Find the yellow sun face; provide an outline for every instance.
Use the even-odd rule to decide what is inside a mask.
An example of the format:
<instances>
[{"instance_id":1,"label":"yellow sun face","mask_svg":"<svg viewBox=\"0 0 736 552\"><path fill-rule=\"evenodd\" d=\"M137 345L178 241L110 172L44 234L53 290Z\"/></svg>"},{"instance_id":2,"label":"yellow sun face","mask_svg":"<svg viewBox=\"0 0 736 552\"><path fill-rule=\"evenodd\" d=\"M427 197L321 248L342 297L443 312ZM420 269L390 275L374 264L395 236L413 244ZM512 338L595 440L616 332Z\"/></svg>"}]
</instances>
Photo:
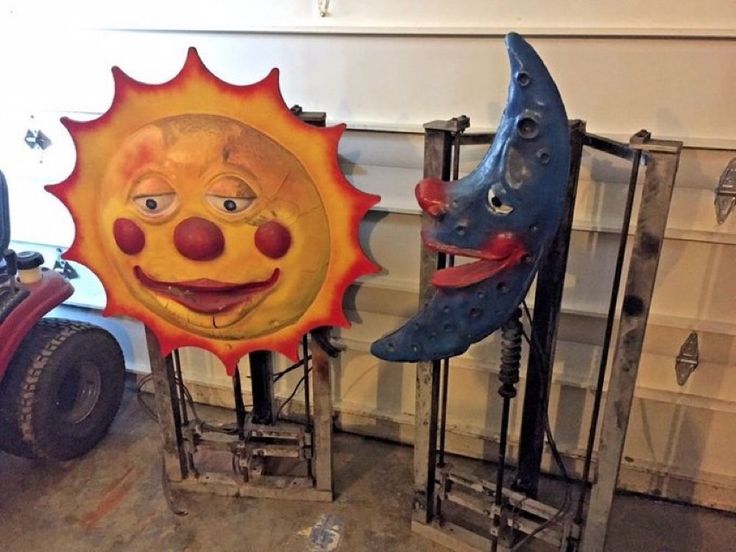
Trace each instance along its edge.
<instances>
[{"instance_id":1,"label":"yellow sun face","mask_svg":"<svg viewBox=\"0 0 736 552\"><path fill-rule=\"evenodd\" d=\"M337 163L337 143L344 127L316 128L299 121L287 108L280 96L275 69L264 81L246 87L226 84L207 71L192 48L184 68L175 79L162 85L142 85L115 69L116 95L110 110L97 120L86 123L64 120L77 148L77 165L67 180L48 189L70 209L76 225L75 241L65 256L89 266L100 278L109 296L105 314L131 315L143 321L157 336L164 354L177 347L192 345L213 351L231 372L242 355L254 350L273 350L294 358L301 335L319 326L348 326L341 307L345 288L359 276L377 270L361 251L357 235L359 222L378 197L359 192L346 181Z\"/></svg>"}]
</instances>

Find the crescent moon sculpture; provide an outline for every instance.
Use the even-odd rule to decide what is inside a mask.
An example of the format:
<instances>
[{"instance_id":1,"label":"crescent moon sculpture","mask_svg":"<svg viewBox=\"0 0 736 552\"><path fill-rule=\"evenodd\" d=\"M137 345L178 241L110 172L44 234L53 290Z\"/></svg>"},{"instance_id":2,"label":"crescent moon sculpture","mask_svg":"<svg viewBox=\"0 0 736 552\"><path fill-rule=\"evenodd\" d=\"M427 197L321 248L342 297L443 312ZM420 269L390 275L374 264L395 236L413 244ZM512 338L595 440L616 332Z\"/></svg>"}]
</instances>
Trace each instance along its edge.
<instances>
[{"instance_id":1,"label":"crescent moon sculpture","mask_svg":"<svg viewBox=\"0 0 736 552\"><path fill-rule=\"evenodd\" d=\"M570 163L569 127L566 112L558 90L545 65L531 46L519 34L511 33L505 38L512 71L507 102L495 139L479 165L468 176L447 183L433 178L424 179L416 186L415 194L422 209L432 220L421 230L424 247L438 252L472 258L473 262L437 271L431 280L437 292L430 301L402 327L373 343L370 351L384 360L413 362L434 360L462 354L472 344L491 334L507 320L526 295L542 258L557 230L561 219Z\"/></svg>"}]
</instances>

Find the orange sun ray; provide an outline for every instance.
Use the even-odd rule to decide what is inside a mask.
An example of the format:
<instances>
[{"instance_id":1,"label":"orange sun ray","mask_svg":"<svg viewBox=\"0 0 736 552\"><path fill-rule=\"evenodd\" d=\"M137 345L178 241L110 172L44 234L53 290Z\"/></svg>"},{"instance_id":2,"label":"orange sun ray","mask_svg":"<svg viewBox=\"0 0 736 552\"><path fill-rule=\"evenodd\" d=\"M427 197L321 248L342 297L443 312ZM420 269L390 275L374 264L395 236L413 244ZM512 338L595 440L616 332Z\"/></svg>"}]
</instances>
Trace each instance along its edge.
<instances>
[{"instance_id":1,"label":"orange sun ray","mask_svg":"<svg viewBox=\"0 0 736 552\"><path fill-rule=\"evenodd\" d=\"M110 109L97 119L86 122L62 119L73 140L78 156L72 173L60 183L46 188L68 207L76 227L75 239L64 257L87 265L100 279L108 295L104 315L127 315L141 320L157 337L164 355L182 346L200 347L217 355L231 375L240 358L255 350L272 350L295 360L301 336L320 326L350 327L342 306L344 292L357 278L379 270L364 254L358 237L359 223L380 197L359 191L348 182L338 164L337 150L345 125L321 128L304 123L288 109L280 93L276 68L257 84L233 85L220 80L205 67L194 48L189 49L183 69L170 81L156 85L140 83L114 67L115 94Z\"/></svg>"}]
</instances>

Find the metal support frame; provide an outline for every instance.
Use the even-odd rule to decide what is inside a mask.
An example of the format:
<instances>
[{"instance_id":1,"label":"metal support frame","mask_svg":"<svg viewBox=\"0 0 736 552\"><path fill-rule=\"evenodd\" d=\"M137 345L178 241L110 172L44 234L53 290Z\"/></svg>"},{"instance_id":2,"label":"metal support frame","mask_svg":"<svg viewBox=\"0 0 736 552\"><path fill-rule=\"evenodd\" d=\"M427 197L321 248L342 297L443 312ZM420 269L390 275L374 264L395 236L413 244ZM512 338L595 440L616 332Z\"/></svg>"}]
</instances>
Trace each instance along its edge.
<instances>
[{"instance_id":1,"label":"metal support frame","mask_svg":"<svg viewBox=\"0 0 736 552\"><path fill-rule=\"evenodd\" d=\"M425 524L432 520L436 508L435 499L435 473L437 448L440 375L441 361L417 363L416 372L416 406L415 431L413 520ZM466 118L456 118L448 121L435 121L425 124L424 176L449 180L450 172L454 136L460 134L469 124ZM446 255L422 248L420 272L420 305L432 298L433 290L430 282L431 276L436 269L444 267L446 263Z\"/></svg>"},{"instance_id":2,"label":"metal support frame","mask_svg":"<svg viewBox=\"0 0 736 552\"><path fill-rule=\"evenodd\" d=\"M529 357L520 442L519 464L513 490L502 488L503 500L496 500L496 485L486 480L457 473L445 460L444 452L449 360L417 363L414 475L413 531L455 550L486 551L495 546L504 551L512 543L503 537L512 529L521 534L531 534L561 549L575 550L578 545L584 516L570 511L558 528L540 526L552 518L560 519L557 509L535 500L541 468L549 393L573 213L583 146L632 161L632 175L629 185L629 199L621 231L621 249L617 263L617 274L622 270L632 202L636 188L638 166L642 150L646 152L647 173L642 204L652 211L640 215L635 242L649 251L655 272L658 259L651 250L660 248L670 200L648 198L653 190L671 190L679 149L678 143L651 141L645 131L636 134L629 145L587 133L584 121L571 121L571 161L568 192L561 228L540 268L532 329L538 354ZM463 134L470 124L466 116L445 121L433 121L425 125L424 176L447 180L457 178L459 146L489 144L494 134ZM429 282L434 271L451 263L452 258L422 249L420 272L420 305L431 298L433 290ZM632 296L638 297L633 306L645 305L648 310L653 285L637 286L634 294L629 293L629 285L642 272L635 254L628 272L627 297L624 303L624 317L631 317ZM453 523L445 514L443 503L487 520L480 532ZM616 317L616 300L620 279L614 277L608 319L611 328ZM592 458L597 419L591 421L591 442L586 459L585 482ZM600 403L605 366L601 366L596 398ZM664 160L659 154L675 156L674 166L663 167ZM597 506L607 520L610 510L610 501L607 507ZM632 362L638 363L641 347L637 354L624 355ZM646 312L636 314L641 324L646 325ZM620 358L623 345L619 339L616 358ZM587 485L581 482L582 504ZM509 507L516 510L517 516L507 516ZM619 466L620 450L612 462ZM627 340L626 351L635 352ZM649 222L642 225L642 216ZM608 488L615 489L615 481Z\"/></svg>"},{"instance_id":3,"label":"metal support frame","mask_svg":"<svg viewBox=\"0 0 736 552\"><path fill-rule=\"evenodd\" d=\"M539 269L534 304L534 315L530 338L537 344L537 354L530 354L528 359L519 448L520 452L517 476L514 484L515 488L533 498L537 496L538 484L543 451L549 393L556 349L557 336L574 210L586 125L584 121L576 120L571 122L570 132L571 148L571 160L568 179L568 185L560 227Z\"/></svg>"},{"instance_id":4,"label":"metal support frame","mask_svg":"<svg viewBox=\"0 0 736 552\"><path fill-rule=\"evenodd\" d=\"M628 272L616 347L601 428L598 451L597 481L592 489L582 544L585 552L602 552L605 547L607 529L617 483L642 349L666 225L682 144L675 141L650 140L639 144L632 144L632 148L642 151L647 162L634 242Z\"/></svg>"},{"instance_id":5,"label":"metal support frame","mask_svg":"<svg viewBox=\"0 0 736 552\"><path fill-rule=\"evenodd\" d=\"M333 499L332 454L332 415L330 363L325 347L330 348L326 328L319 328L317 338L304 337L302 351L305 415L305 425L278 420L277 401L274 396L274 375L272 353L258 350L248 355L253 406L249 412L244 405L240 368L236 368L233 378L233 388L236 424L207 424L198 419L191 408L176 350L166 357L162 356L156 337L147 328L146 335L154 388L155 406L162 434L163 448L164 484L168 491L184 491L240 497L258 497L329 502ZM326 114L322 112L305 112L297 105L290 110L307 123L319 127L325 127ZM220 459L229 457L230 461L218 464L212 460L219 455ZM309 383L310 371L312 378L312 395ZM174 511L183 511L172 504Z\"/></svg>"},{"instance_id":6,"label":"metal support frame","mask_svg":"<svg viewBox=\"0 0 736 552\"><path fill-rule=\"evenodd\" d=\"M162 358L156 338L147 329L147 339L154 385L154 399L162 434L165 484L170 491L185 491L239 497L259 497L329 502L333 498L331 441L332 423L330 364L327 354L316 340L310 340L314 395L313 427L278 420L256 421L254 412L265 412L272 403L272 396L253 394L254 406L243 420L238 413L235 428L230 424L204 424L187 416L187 400L173 354ZM231 457L231 463L220 463L232 470L203 468L198 464L219 453L222 458ZM264 380L273 380L272 364L268 361L251 366L251 372ZM308 466L302 475L295 475L294 461ZM233 386L236 395L241 392L239 382ZM280 469L283 461L289 462L286 470ZM214 428L228 430L224 436Z\"/></svg>"}]
</instances>

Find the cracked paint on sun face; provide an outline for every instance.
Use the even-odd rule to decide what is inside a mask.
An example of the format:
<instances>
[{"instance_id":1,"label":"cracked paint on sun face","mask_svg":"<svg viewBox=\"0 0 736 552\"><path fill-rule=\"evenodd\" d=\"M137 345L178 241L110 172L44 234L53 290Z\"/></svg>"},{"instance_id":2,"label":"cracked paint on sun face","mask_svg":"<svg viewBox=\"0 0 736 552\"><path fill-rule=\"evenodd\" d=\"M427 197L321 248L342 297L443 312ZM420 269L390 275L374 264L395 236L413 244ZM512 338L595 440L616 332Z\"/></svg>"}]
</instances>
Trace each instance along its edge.
<instances>
[{"instance_id":1,"label":"cracked paint on sun face","mask_svg":"<svg viewBox=\"0 0 736 552\"><path fill-rule=\"evenodd\" d=\"M311 178L291 154L268 137L233 120L205 115L185 115L151 123L126 138L110 161L101 184L100 194L109 198L103 208L101 221L113 221L111 230L100 228L107 250L123 252L108 257L130 293L151 310L175 324L191 325L203 334L215 337L249 338L276 330L300 318L319 292L329 262L330 232L325 208Z\"/></svg>"}]
</instances>

